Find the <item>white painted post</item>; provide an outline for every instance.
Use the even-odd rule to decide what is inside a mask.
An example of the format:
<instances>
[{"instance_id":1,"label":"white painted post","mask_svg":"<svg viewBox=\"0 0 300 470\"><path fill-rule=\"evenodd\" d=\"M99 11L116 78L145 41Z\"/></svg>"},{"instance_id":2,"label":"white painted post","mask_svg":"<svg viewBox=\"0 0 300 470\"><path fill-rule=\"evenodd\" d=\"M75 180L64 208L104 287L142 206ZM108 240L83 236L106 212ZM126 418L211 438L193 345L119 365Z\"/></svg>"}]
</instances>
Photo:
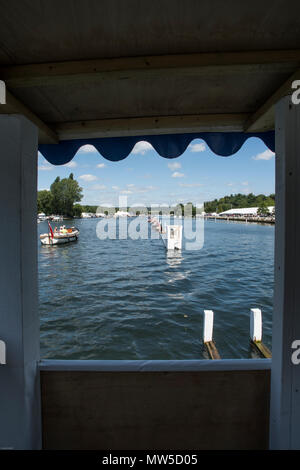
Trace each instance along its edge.
<instances>
[{"instance_id":1,"label":"white painted post","mask_svg":"<svg viewBox=\"0 0 300 470\"><path fill-rule=\"evenodd\" d=\"M214 316L214 312L211 310L204 310L204 314L203 333L203 342L206 343L211 342L213 339L213 328Z\"/></svg>"},{"instance_id":2,"label":"white painted post","mask_svg":"<svg viewBox=\"0 0 300 470\"><path fill-rule=\"evenodd\" d=\"M256 308L252 308L250 311L250 337L252 341L262 341L262 314L260 309Z\"/></svg>"},{"instance_id":3,"label":"white painted post","mask_svg":"<svg viewBox=\"0 0 300 470\"><path fill-rule=\"evenodd\" d=\"M41 422L39 374L37 364L39 357L39 326L37 282L37 219L36 208L37 186L37 157L38 129L24 117L17 115L0 115L0 212L1 216L0 243L0 316L1 338L5 343L7 352L6 365L0 368L0 448L29 449L39 449L41 445Z\"/></svg>"},{"instance_id":4,"label":"white painted post","mask_svg":"<svg viewBox=\"0 0 300 470\"><path fill-rule=\"evenodd\" d=\"M270 449L300 449L300 366L292 363L291 357L293 352L291 347L294 340L300 340L300 290L299 286L300 270L300 155L300 105L293 105L289 97L284 97L276 105L276 211L275 238L275 280L273 316L271 388L270 419Z\"/></svg>"},{"instance_id":5,"label":"white painted post","mask_svg":"<svg viewBox=\"0 0 300 470\"><path fill-rule=\"evenodd\" d=\"M167 233L166 247L168 250L172 250L176 249L181 250L182 246L182 225L166 225Z\"/></svg>"},{"instance_id":6,"label":"white painted post","mask_svg":"<svg viewBox=\"0 0 300 470\"><path fill-rule=\"evenodd\" d=\"M6 346L4 341L0 340L0 365L2 365L6 364Z\"/></svg>"},{"instance_id":7,"label":"white painted post","mask_svg":"<svg viewBox=\"0 0 300 470\"><path fill-rule=\"evenodd\" d=\"M5 104L6 104L6 86L4 81L0 80L0 105Z\"/></svg>"}]
</instances>

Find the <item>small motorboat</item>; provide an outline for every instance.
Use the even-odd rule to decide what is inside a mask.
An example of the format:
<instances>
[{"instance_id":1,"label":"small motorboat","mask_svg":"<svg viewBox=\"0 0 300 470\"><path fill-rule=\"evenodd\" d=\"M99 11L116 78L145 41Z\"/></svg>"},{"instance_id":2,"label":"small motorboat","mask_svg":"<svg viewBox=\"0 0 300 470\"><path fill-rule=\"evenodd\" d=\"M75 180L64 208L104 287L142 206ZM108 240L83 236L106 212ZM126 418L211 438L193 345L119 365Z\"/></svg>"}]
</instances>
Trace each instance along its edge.
<instances>
[{"instance_id":1,"label":"small motorboat","mask_svg":"<svg viewBox=\"0 0 300 470\"><path fill-rule=\"evenodd\" d=\"M77 241L79 233L79 231L76 227L66 228L65 226L61 226L58 230L56 227L53 231L49 223L49 232L40 235L40 239L42 244L51 246L60 244L64 244Z\"/></svg>"}]
</instances>

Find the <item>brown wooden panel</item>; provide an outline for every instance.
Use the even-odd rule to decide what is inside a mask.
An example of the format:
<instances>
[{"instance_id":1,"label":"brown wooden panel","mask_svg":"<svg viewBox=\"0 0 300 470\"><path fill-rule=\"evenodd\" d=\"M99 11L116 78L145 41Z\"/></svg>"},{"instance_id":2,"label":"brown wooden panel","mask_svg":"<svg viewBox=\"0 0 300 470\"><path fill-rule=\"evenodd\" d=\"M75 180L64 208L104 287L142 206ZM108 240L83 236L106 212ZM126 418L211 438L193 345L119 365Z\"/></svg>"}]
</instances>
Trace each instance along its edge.
<instances>
[{"instance_id":1,"label":"brown wooden panel","mask_svg":"<svg viewBox=\"0 0 300 470\"><path fill-rule=\"evenodd\" d=\"M270 390L270 372L262 370L258 371L150 372L103 372L45 371L41 372L43 427L43 448L48 449L143 449L147 450L156 449L265 449L268 445L269 396Z\"/></svg>"}]
</instances>

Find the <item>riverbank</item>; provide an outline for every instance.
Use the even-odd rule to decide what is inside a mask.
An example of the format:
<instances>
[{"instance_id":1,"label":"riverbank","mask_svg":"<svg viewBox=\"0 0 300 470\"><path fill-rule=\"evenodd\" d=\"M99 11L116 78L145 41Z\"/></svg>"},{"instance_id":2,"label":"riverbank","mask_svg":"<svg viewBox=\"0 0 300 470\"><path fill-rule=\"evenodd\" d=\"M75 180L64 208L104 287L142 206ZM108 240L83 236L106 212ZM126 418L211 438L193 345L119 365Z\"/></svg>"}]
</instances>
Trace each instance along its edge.
<instances>
[{"instance_id":1,"label":"riverbank","mask_svg":"<svg viewBox=\"0 0 300 470\"><path fill-rule=\"evenodd\" d=\"M222 221L230 221L250 223L252 222L264 224L275 224L275 219L271 217L247 217L249 218L243 217L235 217L231 216L231 217L211 216L204 216L206 220L207 219L212 219Z\"/></svg>"}]
</instances>

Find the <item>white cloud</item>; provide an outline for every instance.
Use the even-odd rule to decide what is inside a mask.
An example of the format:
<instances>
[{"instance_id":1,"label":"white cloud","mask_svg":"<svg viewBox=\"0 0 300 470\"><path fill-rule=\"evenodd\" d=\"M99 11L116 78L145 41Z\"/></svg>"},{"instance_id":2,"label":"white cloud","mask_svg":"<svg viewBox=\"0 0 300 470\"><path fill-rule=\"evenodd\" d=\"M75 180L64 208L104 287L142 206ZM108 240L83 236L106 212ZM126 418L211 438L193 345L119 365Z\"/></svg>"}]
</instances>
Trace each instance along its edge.
<instances>
[{"instance_id":1,"label":"white cloud","mask_svg":"<svg viewBox=\"0 0 300 470\"><path fill-rule=\"evenodd\" d=\"M94 175L90 174L87 174L79 176L79 179L81 179L86 182L89 182L97 180L97 177Z\"/></svg>"},{"instance_id":2,"label":"white cloud","mask_svg":"<svg viewBox=\"0 0 300 470\"><path fill-rule=\"evenodd\" d=\"M133 154L140 154L144 155L147 151L152 150L154 150L153 149L152 145L145 141L139 141L141 142L137 142L132 151Z\"/></svg>"},{"instance_id":3,"label":"white cloud","mask_svg":"<svg viewBox=\"0 0 300 470\"><path fill-rule=\"evenodd\" d=\"M146 193L150 191L153 191L158 189L157 187L153 186L150 185L150 186L135 188L135 191L139 193Z\"/></svg>"},{"instance_id":4,"label":"white cloud","mask_svg":"<svg viewBox=\"0 0 300 470\"><path fill-rule=\"evenodd\" d=\"M41 171L49 171L53 170L54 166L50 166L46 164L41 164L43 165L38 166L38 170Z\"/></svg>"},{"instance_id":5,"label":"white cloud","mask_svg":"<svg viewBox=\"0 0 300 470\"><path fill-rule=\"evenodd\" d=\"M172 175L172 178L181 178L185 176L183 173L178 172L174 172Z\"/></svg>"},{"instance_id":6,"label":"white cloud","mask_svg":"<svg viewBox=\"0 0 300 470\"><path fill-rule=\"evenodd\" d=\"M79 152L82 153L86 153L95 152L97 151L93 145L87 144L83 146L78 150L78 154Z\"/></svg>"},{"instance_id":7,"label":"white cloud","mask_svg":"<svg viewBox=\"0 0 300 470\"><path fill-rule=\"evenodd\" d=\"M248 186L249 184L249 182L247 181L245 181L243 182L242 183L243 186Z\"/></svg>"},{"instance_id":8,"label":"white cloud","mask_svg":"<svg viewBox=\"0 0 300 470\"><path fill-rule=\"evenodd\" d=\"M173 171L177 169L181 168L181 163L177 162L170 162L172 163L168 163L168 168Z\"/></svg>"},{"instance_id":9,"label":"white cloud","mask_svg":"<svg viewBox=\"0 0 300 470\"><path fill-rule=\"evenodd\" d=\"M253 160L268 160L272 159L275 155L275 153L268 149L267 150L252 157Z\"/></svg>"},{"instance_id":10,"label":"white cloud","mask_svg":"<svg viewBox=\"0 0 300 470\"><path fill-rule=\"evenodd\" d=\"M63 167L73 168L77 167L77 163L74 161L72 161L66 164L62 166L65 166Z\"/></svg>"},{"instance_id":11,"label":"white cloud","mask_svg":"<svg viewBox=\"0 0 300 470\"><path fill-rule=\"evenodd\" d=\"M106 186L105 185L97 184L95 185L94 185L90 188L93 190L105 190L106 188Z\"/></svg>"},{"instance_id":12,"label":"white cloud","mask_svg":"<svg viewBox=\"0 0 300 470\"><path fill-rule=\"evenodd\" d=\"M112 186L112 189L117 191L117 190L121 189L117 186Z\"/></svg>"},{"instance_id":13,"label":"white cloud","mask_svg":"<svg viewBox=\"0 0 300 470\"><path fill-rule=\"evenodd\" d=\"M202 152L206 150L206 147L204 143L194 143L196 144L191 144L187 147L189 148L191 152Z\"/></svg>"},{"instance_id":14,"label":"white cloud","mask_svg":"<svg viewBox=\"0 0 300 470\"><path fill-rule=\"evenodd\" d=\"M154 191L158 189L157 187L151 185L147 186L137 186L134 184L127 184L127 190L123 190L119 192L122 194L126 194L141 193L146 193L152 191Z\"/></svg>"},{"instance_id":15,"label":"white cloud","mask_svg":"<svg viewBox=\"0 0 300 470\"><path fill-rule=\"evenodd\" d=\"M195 187L199 187L203 185L199 183L190 183L192 184L184 183L179 183L180 188L181 187L190 188Z\"/></svg>"},{"instance_id":16,"label":"white cloud","mask_svg":"<svg viewBox=\"0 0 300 470\"><path fill-rule=\"evenodd\" d=\"M105 163L99 163L101 164L97 164L97 168L102 168L106 167Z\"/></svg>"}]
</instances>

